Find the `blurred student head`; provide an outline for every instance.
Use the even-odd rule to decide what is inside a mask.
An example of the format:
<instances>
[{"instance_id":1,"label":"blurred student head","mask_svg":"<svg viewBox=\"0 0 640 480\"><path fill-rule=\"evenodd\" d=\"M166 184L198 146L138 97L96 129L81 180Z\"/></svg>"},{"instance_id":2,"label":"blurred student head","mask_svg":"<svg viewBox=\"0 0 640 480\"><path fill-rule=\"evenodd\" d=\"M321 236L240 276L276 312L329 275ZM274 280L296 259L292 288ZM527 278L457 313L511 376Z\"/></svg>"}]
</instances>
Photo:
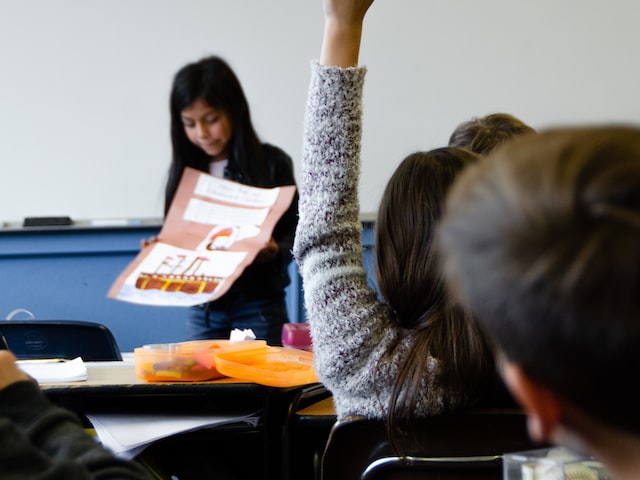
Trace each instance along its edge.
<instances>
[{"instance_id":1,"label":"blurred student head","mask_svg":"<svg viewBox=\"0 0 640 480\"><path fill-rule=\"evenodd\" d=\"M453 292L467 305L495 340L501 353L501 366L507 384L529 413L531 436L589 450L623 478L640 476L640 422L636 380L640 367L640 129L628 127L597 127L576 129L557 129L513 140L465 171L451 189L437 241L443 254L443 270Z\"/></svg>"},{"instance_id":2,"label":"blurred student head","mask_svg":"<svg viewBox=\"0 0 640 480\"><path fill-rule=\"evenodd\" d=\"M218 156L224 158L237 165L245 177L245 182L260 182L266 167L263 158L262 145L252 123L249 106L243 89L238 78L227 62L218 56L210 56L185 65L177 71L174 77L170 93L171 137L173 154L166 194L166 210L174 194L185 166L208 172L210 162Z\"/></svg>"},{"instance_id":3,"label":"blurred student head","mask_svg":"<svg viewBox=\"0 0 640 480\"><path fill-rule=\"evenodd\" d=\"M523 122L519 119L507 113L495 113L482 117L477 117L459 124L450 136L449 142L449 146L453 146L467 149L481 155L486 155L496 147L506 141L518 135L535 133L534 129Z\"/></svg>"}]
</instances>

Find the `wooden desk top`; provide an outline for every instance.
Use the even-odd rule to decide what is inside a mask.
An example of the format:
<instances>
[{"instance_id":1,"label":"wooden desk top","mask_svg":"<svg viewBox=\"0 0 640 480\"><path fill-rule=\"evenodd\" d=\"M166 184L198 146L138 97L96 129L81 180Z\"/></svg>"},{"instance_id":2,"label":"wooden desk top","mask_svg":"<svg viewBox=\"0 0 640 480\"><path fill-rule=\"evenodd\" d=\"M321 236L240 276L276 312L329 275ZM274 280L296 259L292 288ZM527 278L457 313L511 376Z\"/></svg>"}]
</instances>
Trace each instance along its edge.
<instances>
[{"instance_id":1,"label":"wooden desk top","mask_svg":"<svg viewBox=\"0 0 640 480\"><path fill-rule=\"evenodd\" d=\"M328 397L313 404L296 412L300 416L336 416L335 407L333 401L333 397Z\"/></svg>"},{"instance_id":2,"label":"wooden desk top","mask_svg":"<svg viewBox=\"0 0 640 480\"><path fill-rule=\"evenodd\" d=\"M203 382L148 382L137 377L134 370L134 364L126 362L86 362L88 379L83 381L47 384L40 385L45 395L55 403L68 408L81 416L88 412L146 413L179 412L206 414L223 412L248 413L263 412L265 424L272 428L284 422L292 401L304 386L292 387L272 387L227 377Z\"/></svg>"},{"instance_id":3,"label":"wooden desk top","mask_svg":"<svg viewBox=\"0 0 640 480\"><path fill-rule=\"evenodd\" d=\"M227 384L231 383L236 384L249 384L250 382L229 378L228 377L202 382L148 382L136 376L133 364L125 361L123 362L86 362L87 372L87 380L79 381L52 383L44 383L40 385L42 390L55 390L106 386L109 387L127 387L139 385L194 385Z\"/></svg>"}]
</instances>

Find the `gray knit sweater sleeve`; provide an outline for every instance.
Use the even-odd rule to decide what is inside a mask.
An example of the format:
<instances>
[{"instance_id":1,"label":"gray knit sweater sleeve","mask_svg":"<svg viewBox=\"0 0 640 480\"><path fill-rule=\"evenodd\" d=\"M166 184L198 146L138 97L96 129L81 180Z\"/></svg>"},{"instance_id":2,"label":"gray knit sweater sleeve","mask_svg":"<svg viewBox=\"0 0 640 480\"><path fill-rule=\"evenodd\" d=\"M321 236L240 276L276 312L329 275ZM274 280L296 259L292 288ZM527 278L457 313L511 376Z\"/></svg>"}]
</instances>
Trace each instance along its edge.
<instances>
[{"instance_id":1,"label":"gray knit sweater sleeve","mask_svg":"<svg viewBox=\"0 0 640 480\"><path fill-rule=\"evenodd\" d=\"M319 378L333 394L338 417L356 414L377 418L385 415L393 380L397 376L398 364L409 345L404 340L394 353L393 359L380 362L380 358L399 333L391 322L391 314L387 306L378 300L375 293L368 285L363 265L358 190L361 134L362 94L366 69L359 67L343 68L320 66L313 61L304 127L302 179L300 189L299 218L293 251L303 279L305 304L311 329L316 366ZM438 411L439 402L432 387L431 394L419 410Z\"/></svg>"}]
</instances>

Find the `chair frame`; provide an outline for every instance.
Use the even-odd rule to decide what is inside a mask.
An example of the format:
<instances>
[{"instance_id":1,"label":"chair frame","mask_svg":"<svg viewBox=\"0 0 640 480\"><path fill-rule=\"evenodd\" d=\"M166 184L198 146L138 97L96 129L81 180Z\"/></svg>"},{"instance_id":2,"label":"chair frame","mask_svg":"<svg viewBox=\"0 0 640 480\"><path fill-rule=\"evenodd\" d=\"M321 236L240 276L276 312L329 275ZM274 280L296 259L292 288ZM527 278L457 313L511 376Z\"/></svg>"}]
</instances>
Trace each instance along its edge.
<instances>
[{"instance_id":1,"label":"chair frame","mask_svg":"<svg viewBox=\"0 0 640 480\"><path fill-rule=\"evenodd\" d=\"M425 479L427 471L461 469L482 471L491 478L500 479L503 453L529 450L542 447L529 438L526 415L520 408L478 408L418 419L413 422L411 449L399 455L391 450L384 421L355 416L337 421L332 428L322 459L321 480L370 480L382 478L398 478L393 476L382 477L382 471L407 472L403 478L415 478L417 472L424 472Z\"/></svg>"},{"instance_id":2,"label":"chair frame","mask_svg":"<svg viewBox=\"0 0 640 480\"><path fill-rule=\"evenodd\" d=\"M411 474L425 479L432 478L438 478L473 479L478 477L480 471L496 478L502 478L503 455L487 455L481 456L434 457L394 456L378 458L368 465L359 480L388 480L404 474Z\"/></svg>"},{"instance_id":3,"label":"chair frame","mask_svg":"<svg viewBox=\"0 0 640 480\"><path fill-rule=\"evenodd\" d=\"M69 358L82 357L83 361L121 361L122 357L120 349L111 331L105 326L99 323L76 320L0 320L0 332L4 337L8 347L19 360L43 358Z\"/></svg>"}]
</instances>

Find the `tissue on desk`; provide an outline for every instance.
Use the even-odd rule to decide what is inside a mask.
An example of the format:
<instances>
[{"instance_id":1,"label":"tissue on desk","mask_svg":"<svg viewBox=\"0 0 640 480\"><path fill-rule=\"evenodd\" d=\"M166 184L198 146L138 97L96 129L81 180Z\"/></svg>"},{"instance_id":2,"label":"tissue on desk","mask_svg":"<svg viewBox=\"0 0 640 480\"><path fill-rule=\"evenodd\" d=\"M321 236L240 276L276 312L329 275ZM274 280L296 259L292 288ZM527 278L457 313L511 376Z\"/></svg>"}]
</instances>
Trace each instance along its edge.
<instances>
[{"instance_id":1,"label":"tissue on desk","mask_svg":"<svg viewBox=\"0 0 640 480\"><path fill-rule=\"evenodd\" d=\"M254 333L251 329L247 329L241 330L236 328L231 331L229 340L232 342L239 342L249 340L256 340L256 337Z\"/></svg>"}]
</instances>

